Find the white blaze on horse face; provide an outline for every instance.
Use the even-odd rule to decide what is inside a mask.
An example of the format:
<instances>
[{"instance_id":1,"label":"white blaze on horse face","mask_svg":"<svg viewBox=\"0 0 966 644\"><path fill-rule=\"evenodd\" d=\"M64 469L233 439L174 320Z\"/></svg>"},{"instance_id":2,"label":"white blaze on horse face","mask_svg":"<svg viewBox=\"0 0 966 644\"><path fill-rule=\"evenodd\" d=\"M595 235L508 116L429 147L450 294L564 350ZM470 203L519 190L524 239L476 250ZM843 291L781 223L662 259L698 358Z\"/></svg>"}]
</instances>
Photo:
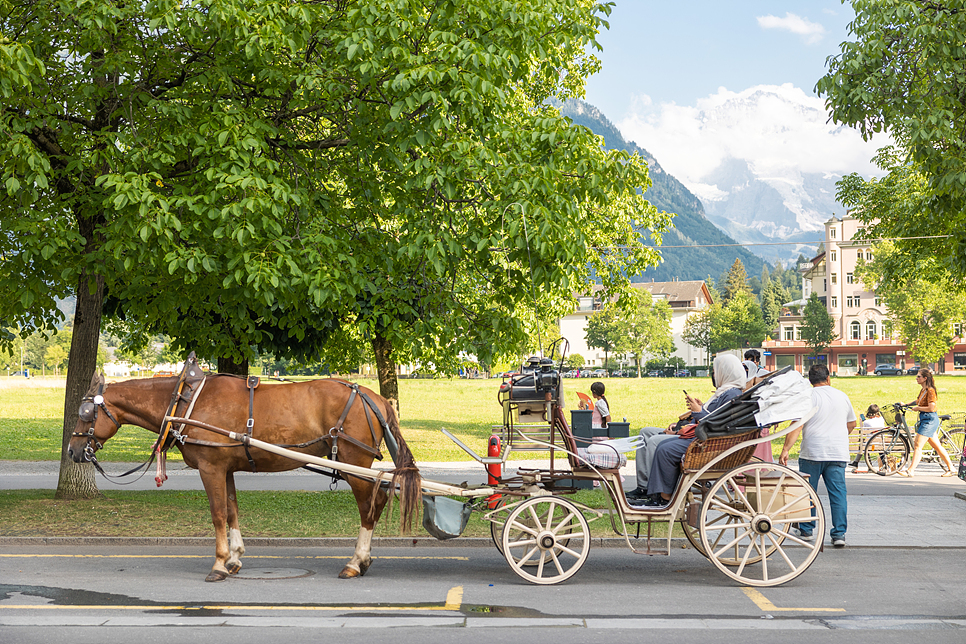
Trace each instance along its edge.
<instances>
[{"instance_id":1,"label":"white blaze on horse face","mask_svg":"<svg viewBox=\"0 0 966 644\"><path fill-rule=\"evenodd\" d=\"M364 563L367 568L371 559L371 542L373 531L360 526L360 530L355 551L353 556L347 564L348 567L358 571L362 570Z\"/></svg>"},{"instance_id":2,"label":"white blaze on horse face","mask_svg":"<svg viewBox=\"0 0 966 644\"><path fill-rule=\"evenodd\" d=\"M229 553L229 557L227 561L227 566L230 568L233 564L237 564L240 568L240 557L244 554L245 549L240 530L236 529L228 529Z\"/></svg>"}]
</instances>

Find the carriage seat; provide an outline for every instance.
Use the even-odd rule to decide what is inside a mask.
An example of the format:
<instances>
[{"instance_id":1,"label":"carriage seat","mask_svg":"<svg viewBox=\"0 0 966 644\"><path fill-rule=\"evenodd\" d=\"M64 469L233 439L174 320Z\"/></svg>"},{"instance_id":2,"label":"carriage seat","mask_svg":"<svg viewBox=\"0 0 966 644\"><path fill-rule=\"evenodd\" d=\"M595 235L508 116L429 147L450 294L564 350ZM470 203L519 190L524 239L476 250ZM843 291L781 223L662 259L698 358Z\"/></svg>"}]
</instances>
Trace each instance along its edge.
<instances>
[{"instance_id":1,"label":"carriage seat","mask_svg":"<svg viewBox=\"0 0 966 644\"><path fill-rule=\"evenodd\" d=\"M579 446L576 450L577 455L588 462L599 470L615 470L627 465L627 458L625 454L617 452L616 450L604 448L599 451L591 451L587 448ZM576 469L585 468L584 462L578 462Z\"/></svg>"},{"instance_id":2,"label":"carriage seat","mask_svg":"<svg viewBox=\"0 0 966 644\"><path fill-rule=\"evenodd\" d=\"M761 434L761 429L757 427L743 433L709 438L703 441L693 440L682 458L682 471L687 472L697 471L718 457L725 451L741 443L758 438ZM713 470L727 470L750 461L757 445L751 444L735 452L716 464Z\"/></svg>"}]
</instances>

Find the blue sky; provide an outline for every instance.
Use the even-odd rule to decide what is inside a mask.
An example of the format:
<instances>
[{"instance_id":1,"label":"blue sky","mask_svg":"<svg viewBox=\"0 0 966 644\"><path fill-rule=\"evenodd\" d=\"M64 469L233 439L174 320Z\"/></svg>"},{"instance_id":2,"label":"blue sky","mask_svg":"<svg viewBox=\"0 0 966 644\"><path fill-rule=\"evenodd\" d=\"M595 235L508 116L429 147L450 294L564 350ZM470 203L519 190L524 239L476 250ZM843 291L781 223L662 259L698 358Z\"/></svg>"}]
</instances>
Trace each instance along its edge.
<instances>
[{"instance_id":1,"label":"blue sky","mask_svg":"<svg viewBox=\"0 0 966 644\"><path fill-rule=\"evenodd\" d=\"M780 85L789 83L811 95L818 79L824 74L826 57L838 52L838 46L847 36L847 25L853 17L852 6L833 0L787 1L755 1L687 0L675 2L644 0L618 0L609 19L610 28L599 36L604 51L597 54L603 64L602 71L588 80L587 101L600 109L615 123L625 118L632 109L645 107L641 103L692 105L699 99L716 93L720 86L736 92L758 85Z\"/></svg>"}]
</instances>

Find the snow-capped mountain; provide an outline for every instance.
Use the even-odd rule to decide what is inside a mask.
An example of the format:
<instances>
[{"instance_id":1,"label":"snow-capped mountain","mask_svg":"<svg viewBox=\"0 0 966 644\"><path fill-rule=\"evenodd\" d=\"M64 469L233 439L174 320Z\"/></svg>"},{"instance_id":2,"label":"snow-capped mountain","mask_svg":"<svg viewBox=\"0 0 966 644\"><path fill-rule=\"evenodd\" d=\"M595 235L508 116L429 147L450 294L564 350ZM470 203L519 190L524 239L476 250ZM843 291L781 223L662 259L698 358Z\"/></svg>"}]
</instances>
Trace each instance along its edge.
<instances>
[{"instance_id":1,"label":"snow-capped mountain","mask_svg":"<svg viewBox=\"0 0 966 644\"><path fill-rule=\"evenodd\" d=\"M627 138L646 146L661 162L664 167L700 198L708 218L740 242L810 241L822 238L823 223L833 215L842 216L846 209L835 200L836 183L845 173L873 174L870 159L887 141L864 142L856 131L829 122L822 100L790 85L754 87L736 94L723 89L694 106L662 105L624 119L618 126ZM752 250L766 259L792 259L811 250L802 246L757 246Z\"/></svg>"}]
</instances>

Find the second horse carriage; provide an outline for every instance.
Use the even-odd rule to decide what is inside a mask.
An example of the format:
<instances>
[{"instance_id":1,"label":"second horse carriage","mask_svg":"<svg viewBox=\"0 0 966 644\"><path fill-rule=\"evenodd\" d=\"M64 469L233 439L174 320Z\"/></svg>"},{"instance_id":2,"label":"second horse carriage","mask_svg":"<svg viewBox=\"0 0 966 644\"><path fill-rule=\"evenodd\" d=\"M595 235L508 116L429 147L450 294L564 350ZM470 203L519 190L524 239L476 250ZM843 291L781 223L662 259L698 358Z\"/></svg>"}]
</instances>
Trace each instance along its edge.
<instances>
[{"instance_id":1,"label":"second horse carriage","mask_svg":"<svg viewBox=\"0 0 966 644\"><path fill-rule=\"evenodd\" d=\"M404 515L413 504L415 484L423 499L423 526L440 539L460 536L474 510L490 522L493 541L514 572L532 584L556 584L573 577L586 562L592 541L590 523L606 518L612 529L637 554L670 554L675 527L725 575L747 586L770 586L787 582L805 571L821 550L821 539L812 544L796 537L795 525L814 520L817 534L824 534L824 512L818 496L802 475L782 465L751 460L756 445L780 438L801 426L812 414L808 385L799 374L786 369L774 373L702 419L682 460L678 482L667 507L631 507L623 492L619 468L624 452L633 450L634 440L595 442L575 436L565 416L561 372L564 350L554 364L557 341L547 358L535 357L500 388L502 451L482 457L442 430L489 470L488 485L455 485L419 478L392 411L378 395L343 381L331 381L350 391L339 415L338 405L318 403L317 414L334 420L311 419L317 436L308 441L284 433L277 416L258 422L259 396L249 380L247 431L230 431L218 426L219 411L212 411L206 422L190 416L206 407L196 402L203 383L190 396L182 393L184 373L167 412L147 413L143 385L135 396L99 383L85 399L69 452L77 460L97 461L93 453L127 421L159 432L158 451L174 426L174 445L184 453L186 463L200 470L209 495L216 532L216 564L207 580L216 582L239 570L243 551L234 496L233 471L277 471L303 466L345 476L353 486L363 524L355 554L340 576L359 576L368 570L372 528L389 493L404 488ZM506 470L510 453L543 449L550 455L547 467ZM609 501L609 509L592 508L572 498L581 482L597 482ZM396 464L395 472L371 468L372 458L384 438ZM227 502L217 497L218 481L228 477ZM643 550L633 543L646 526ZM360 428L353 438L347 430L350 422ZM273 423L274 433L256 432ZM762 436L764 426L772 427L770 435ZM97 409L106 412L98 422Z\"/></svg>"}]
</instances>

